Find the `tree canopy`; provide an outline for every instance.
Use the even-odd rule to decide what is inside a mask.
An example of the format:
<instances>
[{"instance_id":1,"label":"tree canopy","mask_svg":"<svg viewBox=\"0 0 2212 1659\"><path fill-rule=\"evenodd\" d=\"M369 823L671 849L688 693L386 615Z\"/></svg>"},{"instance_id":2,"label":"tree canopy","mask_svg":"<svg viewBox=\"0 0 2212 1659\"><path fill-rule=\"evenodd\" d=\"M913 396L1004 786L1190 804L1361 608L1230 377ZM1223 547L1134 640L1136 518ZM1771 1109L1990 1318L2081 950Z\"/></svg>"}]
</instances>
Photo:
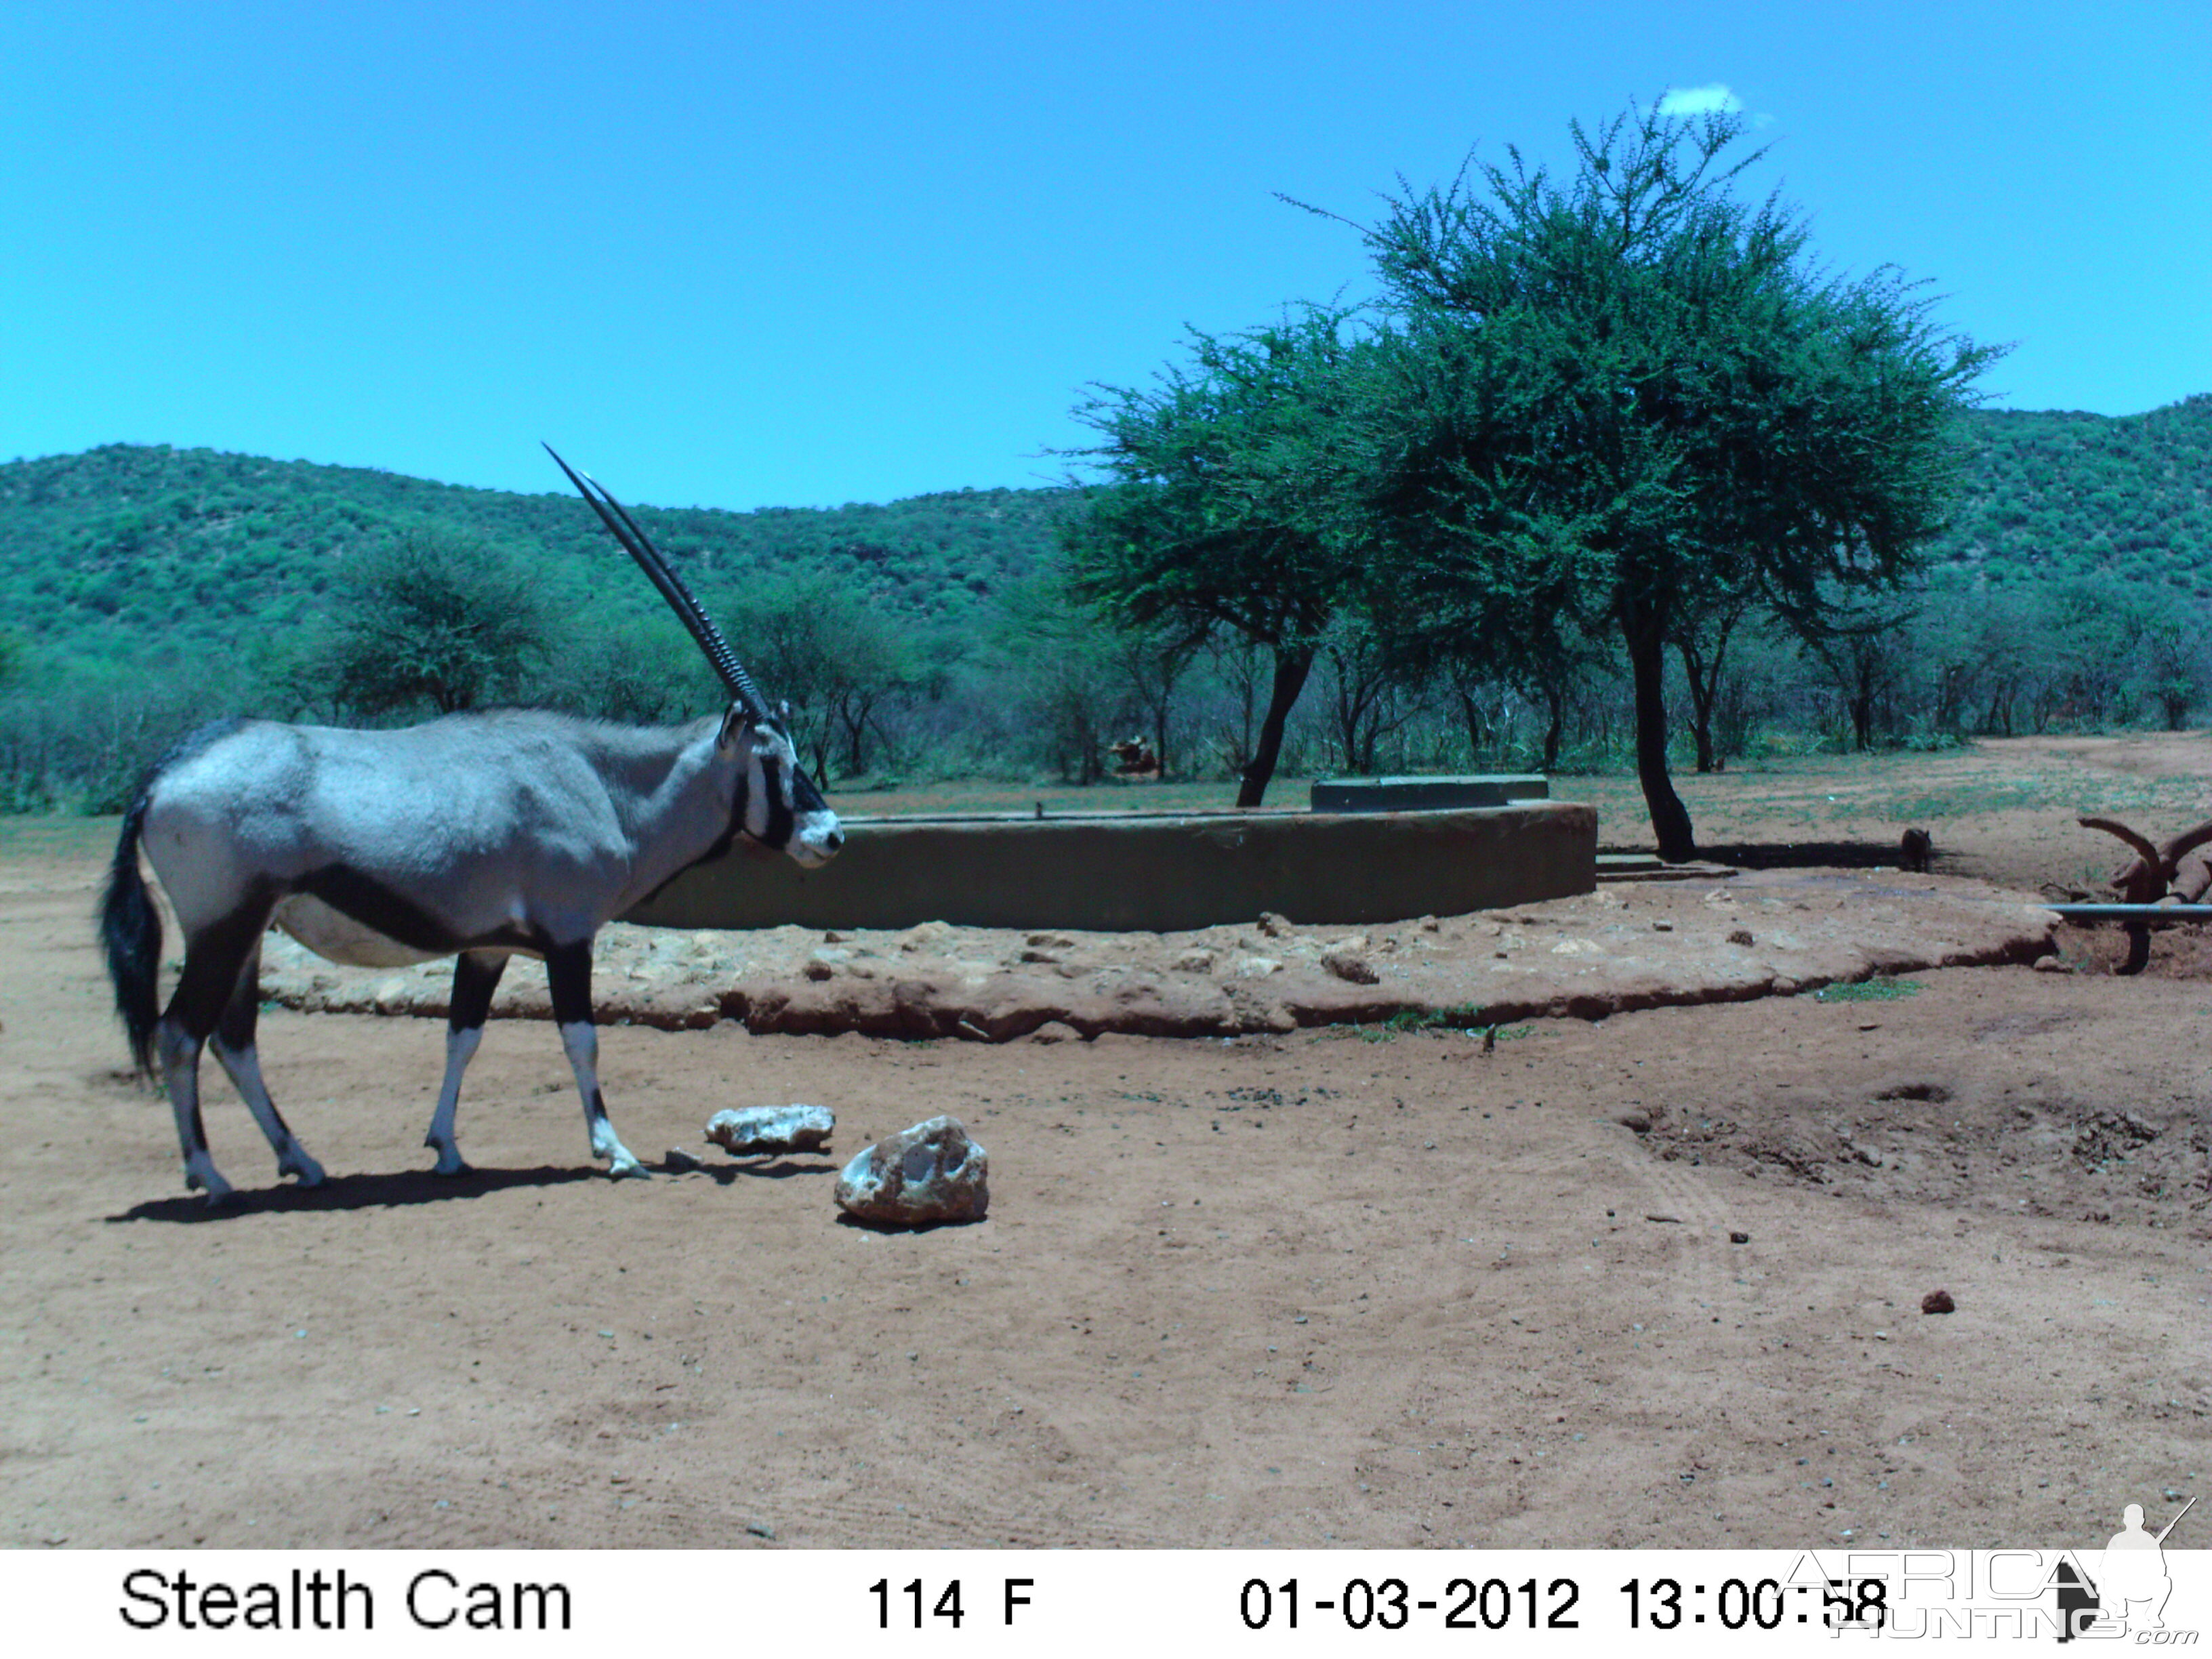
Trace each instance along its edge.
<instances>
[{"instance_id":1,"label":"tree canopy","mask_svg":"<svg viewBox=\"0 0 2212 1659\"><path fill-rule=\"evenodd\" d=\"M1942 523L1959 473L1954 417L1971 402L1970 382L1996 353L1937 328L1926 299L1891 270L1844 282L1809 265L1803 227L1773 200L1748 208L1729 188L1749 161L1720 165L1744 125L1732 115L1686 121L1634 110L1593 134L1575 124L1576 174L1562 184L1510 151L1510 165L1476 167L1448 186L1396 201L1365 235L1388 296L1389 413L1401 434L1369 482L1410 586L1427 598L1427 629L1485 631L1509 653L1535 645L1548 619L1570 617L1621 637L1635 684L1638 771L1663 857L1691 856L1694 835L1668 772L1663 653L1686 623L1755 594L1811 636L1841 625L1856 596L1899 585Z\"/></svg>"},{"instance_id":2,"label":"tree canopy","mask_svg":"<svg viewBox=\"0 0 2212 1659\"><path fill-rule=\"evenodd\" d=\"M441 714L473 708L513 691L530 668L548 655L550 629L529 579L505 556L487 547L424 531L356 556L344 566L337 584L347 600L316 657L331 696L342 705L370 714L409 711L426 702Z\"/></svg>"},{"instance_id":3,"label":"tree canopy","mask_svg":"<svg viewBox=\"0 0 2212 1659\"><path fill-rule=\"evenodd\" d=\"M1241 779L1238 805L1259 805L1278 762L1285 720L1310 672L1322 635L1368 563L1358 486L1369 347L1346 333L1345 312L1309 306L1275 325L1225 337L1193 331L1188 366L1170 366L1150 389L1107 387L1077 412L1103 440L1086 454L1108 475L1062 529L1078 592L1127 626L1153 629L1188 646L1226 634L1265 648L1273 655L1273 686L1259 740Z\"/></svg>"},{"instance_id":4,"label":"tree canopy","mask_svg":"<svg viewBox=\"0 0 2212 1659\"><path fill-rule=\"evenodd\" d=\"M884 700L917 684L926 674L924 661L911 635L849 586L817 573L762 580L732 595L725 609L751 672L793 705L793 738L813 759L816 777L828 781L833 754L848 776L865 771L870 730Z\"/></svg>"}]
</instances>

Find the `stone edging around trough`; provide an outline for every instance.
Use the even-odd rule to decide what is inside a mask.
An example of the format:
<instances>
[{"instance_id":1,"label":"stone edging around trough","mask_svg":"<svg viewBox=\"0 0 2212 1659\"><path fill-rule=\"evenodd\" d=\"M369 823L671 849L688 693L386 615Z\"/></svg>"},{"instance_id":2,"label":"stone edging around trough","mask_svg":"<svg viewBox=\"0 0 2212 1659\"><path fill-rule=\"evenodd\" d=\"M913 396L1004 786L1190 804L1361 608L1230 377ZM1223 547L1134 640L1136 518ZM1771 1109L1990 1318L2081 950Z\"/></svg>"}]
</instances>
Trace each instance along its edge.
<instances>
[{"instance_id":1,"label":"stone edging around trough","mask_svg":"<svg viewBox=\"0 0 2212 1659\"><path fill-rule=\"evenodd\" d=\"M2052 952L2055 918L2028 897L1968 881L1859 872L1770 872L1709 887L1689 884L1609 890L1507 909L1366 928L1299 927L1274 918L1176 934L1018 932L926 924L896 932L825 932L788 927L741 933L690 933L616 925L600 934L593 988L600 1021L691 1030L736 1019L755 1032L1002 1041L1102 1034L1217 1037L1448 1012L1474 1025L1540 1017L1597 1018L1624 1011L1790 994L1832 983L1935 968L2028 963ZM273 935L264 955L264 998L300 1010L444 1017L451 967L443 962L402 970L339 969ZM495 1017L550 1018L542 971L516 963L493 1007Z\"/></svg>"}]
</instances>

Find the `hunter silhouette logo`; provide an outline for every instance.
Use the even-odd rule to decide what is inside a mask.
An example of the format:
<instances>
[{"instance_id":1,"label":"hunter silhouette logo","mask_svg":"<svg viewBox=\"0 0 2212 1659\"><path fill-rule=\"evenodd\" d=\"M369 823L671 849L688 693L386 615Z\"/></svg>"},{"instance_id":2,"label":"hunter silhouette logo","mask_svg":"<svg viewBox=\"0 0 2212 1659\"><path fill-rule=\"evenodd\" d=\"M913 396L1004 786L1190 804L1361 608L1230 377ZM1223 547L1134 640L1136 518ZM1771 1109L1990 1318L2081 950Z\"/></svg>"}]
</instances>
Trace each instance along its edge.
<instances>
[{"instance_id":1,"label":"hunter silhouette logo","mask_svg":"<svg viewBox=\"0 0 2212 1659\"><path fill-rule=\"evenodd\" d=\"M2057 1601L2064 1626L2059 1641L2070 1641L2096 1624L2110 1622L2096 1633L2100 1637L2164 1631L2162 1613L2172 1588L2161 1549L2166 1538L2197 1501L2193 1495L2156 1535L2145 1529L2142 1505L2130 1504L2123 1511L2123 1528L2108 1541L2094 1579L2084 1584L2071 1572L2061 1569Z\"/></svg>"}]
</instances>

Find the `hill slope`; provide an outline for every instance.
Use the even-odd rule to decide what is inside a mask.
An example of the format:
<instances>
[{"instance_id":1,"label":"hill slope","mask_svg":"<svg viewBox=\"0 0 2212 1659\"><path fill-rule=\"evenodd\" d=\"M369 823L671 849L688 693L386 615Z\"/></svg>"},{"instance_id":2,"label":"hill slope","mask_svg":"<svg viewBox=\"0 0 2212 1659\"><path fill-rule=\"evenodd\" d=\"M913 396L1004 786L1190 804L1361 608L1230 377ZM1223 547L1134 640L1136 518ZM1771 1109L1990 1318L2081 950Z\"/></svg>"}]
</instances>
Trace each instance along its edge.
<instances>
[{"instance_id":1,"label":"hill slope","mask_svg":"<svg viewBox=\"0 0 2212 1659\"><path fill-rule=\"evenodd\" d=\"M1995 582L2092 576L2171 584L2212 597L2212 395L2200 395L2141 416L2114 417L2074 412L1978 411L1966 423L1972 450L1966 489L1951 531L1933 550L1939 563L1974 565Z\"/></svg>"},{"instance_id":2,"label":"hill slope","mask_svg":"<svg viewBox=\"0 0 2212 1659\"><path fill-rule=\"evenodd\" d=\"M574 494L521 495L442 484L374 471L161 447L110 446L78 454L0 465L0 589L14 628L58 654L91 659L131 656L156 643L161 657L236 642L242 629L283 627L314 610L343 555L422 526L483 539L538 568L550 591L623 615L654 612L659 603ZM984 598L1035 567L1051 543L1051 518L1066 497L1058 490L1000 490L932 494L884 506L733 512L632 507L656 543L706 595L734 585L756 570L827 569L915 621L959 626Z\"/></svg>"},{"instance_id":3,"label":"hill slope","mask_svg":"<svg viewBox=\"0 0 2212 1659\"><path fill-rule=\"evenodd\" d=\"M658 606L580 501L567 494L520 495L447 485L379 471L163 447L109 446L82 453L0 465L0 591L11 626L58 656L94 660L170 659L234 647L250 629L281 629L313 611L341 555L422 526L483 538L538 565L549 592L616 618L651 613ZM1932 550L1935 561L2003 585L2087 576L2166 584L2212 598L2212 394L2136 416L1981 410L1966 418L1967 486L1952 530ZM635 508L658 543L709 598L760 570L825 570L913 622L961 629L989 597L1050 558L1053 520L1071 499L1064 490L996 489L927 495L885 505L732 513L712 509Z\"/></svg>"}]
</instances>

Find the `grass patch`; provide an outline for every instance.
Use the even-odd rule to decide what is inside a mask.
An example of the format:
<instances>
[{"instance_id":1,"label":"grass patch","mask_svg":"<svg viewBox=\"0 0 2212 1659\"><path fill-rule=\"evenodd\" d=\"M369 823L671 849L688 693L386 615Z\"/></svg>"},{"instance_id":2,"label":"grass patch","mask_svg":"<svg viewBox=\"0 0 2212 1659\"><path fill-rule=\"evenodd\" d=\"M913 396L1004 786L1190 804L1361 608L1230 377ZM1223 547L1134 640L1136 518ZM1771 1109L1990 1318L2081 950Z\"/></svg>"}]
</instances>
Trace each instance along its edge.
<instances>
[{"instance_id":1,"label":"grass patch","mask_svg":"<svg viewBox=\"0 0 2212 1659\"><path fill-rule=\"evenodd\" d=\"M52 815L0 816L0 858L104 859L115 847L120 818Z\"/></svg>"},{"instance_id":2,"label":"grass patch","mask_svg":"<svg viewBox=\"0 0 2212 1659\"><path fill-rule=\"evenodd\" d=\"M1314 1040L1356 1039L1370 1042L1389 1042L1406 1034L1426 1030L1455 1030L1470 1038L1481 1036L1494 1042L1515 1040L1534 1035L1534 1024L1504 1026L1485 1021L1480 1009L1474 1005L1462 1005L1437 1010L1407 1010L1376 1024L1352 1024L1329 1027L1318 1033Z\"/></svg>"},{"instance_id":3,"label":"grass patch","mask_svg":"<svg viewBox=\"0 0 2212 1659\"><path fill-rule=\"evenodd\" d=\"M1908 979L1876 975L1864 981L1832 985L1820 988L1811 994L1816 1001L1826 1003L1858 1003L1896 1000L1917 995L1923 988L1920 982Z\"/></svg>"}]
</instances>

